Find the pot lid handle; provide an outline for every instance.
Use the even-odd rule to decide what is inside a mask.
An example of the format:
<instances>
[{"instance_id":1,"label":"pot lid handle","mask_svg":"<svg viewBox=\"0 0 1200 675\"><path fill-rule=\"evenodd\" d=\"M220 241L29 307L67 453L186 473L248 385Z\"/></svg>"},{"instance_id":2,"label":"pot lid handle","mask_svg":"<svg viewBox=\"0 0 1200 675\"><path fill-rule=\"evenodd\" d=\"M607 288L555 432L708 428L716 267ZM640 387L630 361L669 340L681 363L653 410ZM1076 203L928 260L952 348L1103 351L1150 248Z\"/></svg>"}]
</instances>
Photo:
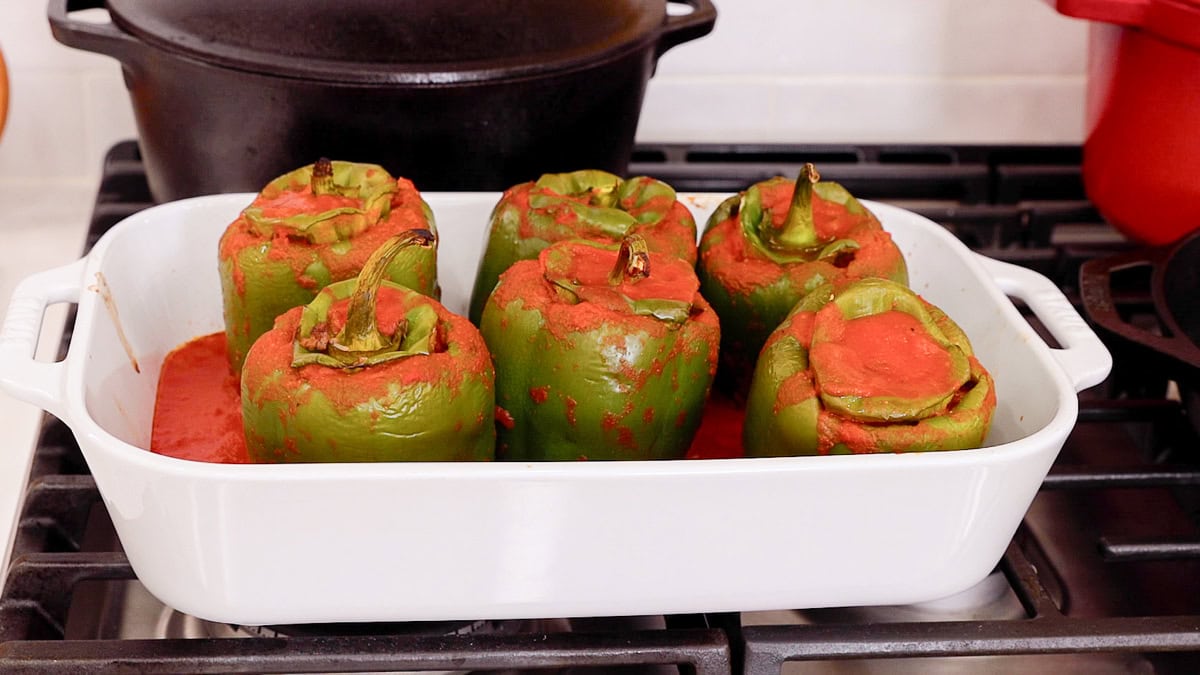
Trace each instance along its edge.
<instances>
[{"instance_id":1,"label":"pot lid handle","mask_svg":"<svg viewBox=\"0 0 1200 675\"><path fill-rule=\"evenodd\" d=\"M667 7L667 14L661 36L656 49L656 58L673 47L704 36L711 32L715 24L717 14L715 6L708 0L669 0Z\"/></svg>"},{"instance_id":2,"label":"pot lid handle","mask_svg":"<svg viewBox=\"0 0 1200 675\"><path fill-rule=\"evenodd\" d=\"M1194 49L1200 49L1200 0L1049 0L1062 15L1143 29L1165 40Z\"/></svg>"}]
</instances>

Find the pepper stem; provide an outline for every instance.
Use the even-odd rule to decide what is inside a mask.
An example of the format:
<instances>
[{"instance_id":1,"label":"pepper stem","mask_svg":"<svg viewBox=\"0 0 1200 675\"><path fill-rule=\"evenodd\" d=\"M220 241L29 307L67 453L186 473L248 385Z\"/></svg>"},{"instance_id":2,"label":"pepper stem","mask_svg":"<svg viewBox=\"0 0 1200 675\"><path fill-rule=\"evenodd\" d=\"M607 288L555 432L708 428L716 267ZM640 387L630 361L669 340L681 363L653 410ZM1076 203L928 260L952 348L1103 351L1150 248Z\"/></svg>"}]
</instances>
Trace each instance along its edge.
<instances>
[{"instance_id":1,"label":"pepper stem","mask_svg":"<svg viewBox=\"0 0 1200 675\"><path fill-rule=\"evenodd\" d=\"M322 157L315 162L313 166L310 182L310 189L314 195L319 195L332 194L337 192L334 176L332 161L326 157Z\"/></svg>"},{"instance_id":2,"label":"pepper stem","mask_svg":"<svg viewBox=\"0 0 1200 675\"><path fill-rule=\"evenodd\" d=\"M817 234L814 220L812 202L814 187L821 177L812 163L806 163L802 168L796 181L791 202L783 226L778 230L772 230L769 243L774 248L781 248L787 250L803 250L817 247L822 243Z\"/></svg>"},{"instance_id":3,"label":"pepper stem","mask_svg":"<svg viewBox=\"0 0 1200 675\"><path fill-rule=\"evenodd\" d=\"M390 339L381 334L377 327L376 310L377 293L389 264L400 251L414 245L426 247L433 245L436 236L427 229L412 229L394 236L373 252L366 262L358 277L355 289L350 298L346 322L340 332L329 344L329 354L343 360L352 360L381 352L398 343L402 337L403 327L398 327L395 334Z\"/></svg>"},{"instance_id":4,"label":"pepper stem","mask_svg":"<svg viewBox=\"0 0 1200 675\"><path fill-rule=\"evenodd\" d=\"M650 264L648 246L644 237L638 234L630 234L623 239L618 253L616 262L609 275L608 282L610 286L617 286L625 282L635 282L650 275Z\"/></svg>"}]
</instances>

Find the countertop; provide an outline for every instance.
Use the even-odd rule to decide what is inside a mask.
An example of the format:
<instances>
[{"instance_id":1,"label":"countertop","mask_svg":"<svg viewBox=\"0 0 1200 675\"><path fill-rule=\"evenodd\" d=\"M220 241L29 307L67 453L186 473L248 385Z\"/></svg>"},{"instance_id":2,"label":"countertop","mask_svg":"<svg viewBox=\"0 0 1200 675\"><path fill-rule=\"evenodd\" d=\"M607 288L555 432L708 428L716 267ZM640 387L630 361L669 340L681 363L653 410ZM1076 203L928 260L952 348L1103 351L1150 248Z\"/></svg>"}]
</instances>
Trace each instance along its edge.
<instances>
[{"instance_id":1,"label":"countertop","mask_svg":"<svg viewBox=\"0 0 1200 675\"><path fill-rule=\"evenodd\" d=\"M80 257L97 189L97 184L16 185L0 183L0 287L0 314L6 314L12 293L20 281L32 274L68 263ZM7 568L19 506L25 487L43 411L0 392L0 563ZM53 360L57 353L68 308L63 304L48 309L39 342L38 359Z\"/></svg>"}]
</instances>

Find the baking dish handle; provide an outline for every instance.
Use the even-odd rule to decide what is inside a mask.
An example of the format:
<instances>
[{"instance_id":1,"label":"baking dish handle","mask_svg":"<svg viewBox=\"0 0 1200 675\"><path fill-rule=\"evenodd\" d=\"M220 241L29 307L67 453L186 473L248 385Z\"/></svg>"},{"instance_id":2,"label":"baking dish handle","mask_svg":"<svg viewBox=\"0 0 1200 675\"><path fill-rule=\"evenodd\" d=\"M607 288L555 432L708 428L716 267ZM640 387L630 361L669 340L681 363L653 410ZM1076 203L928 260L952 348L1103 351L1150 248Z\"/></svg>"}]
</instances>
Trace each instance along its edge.
<instances>
[{"instance_id":1,"label":"baking dish handle","mask_svg":"<svg viewBox=\"0 0 1200 675\"><path fill-rule=\"evenodd\" d=\"M1112 357L1107 348L1057 286L1044 276L1026 268L984 257L979 257L987 272L1003 292L1024 302L1062 347L1050 350L1053 356L1068 376L1077 391L1099 384L1107 377L1112 367Z\"/></svg>"},{"instance_id":2,"label":"baking dish handle","mask_svg":"<svg viewBox=\"0 0 1200 675\"><path fill-rule=\"evenodd\" d=\"M52 304L63 302L77 302L81 289L85 258L70 264L32 275L20 282L14 292L0 328L0 387L14 397L42 408L65 422L65 362L37 362L35 355L41 328L46 310Z\"/></svg>"}]
</instances>

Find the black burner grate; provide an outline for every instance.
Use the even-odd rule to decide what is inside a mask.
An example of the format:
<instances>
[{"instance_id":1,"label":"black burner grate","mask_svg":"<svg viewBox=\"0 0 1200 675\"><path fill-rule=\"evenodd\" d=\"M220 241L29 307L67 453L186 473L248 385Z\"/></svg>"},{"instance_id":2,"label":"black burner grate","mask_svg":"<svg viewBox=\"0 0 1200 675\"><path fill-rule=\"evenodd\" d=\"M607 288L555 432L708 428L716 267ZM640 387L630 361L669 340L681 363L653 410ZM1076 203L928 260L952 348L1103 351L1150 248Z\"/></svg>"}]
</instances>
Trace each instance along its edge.
<instances>
[{"instance_id":1,"label":"black burner grate","mask_svg":"<svg viewBox=\"0 0 1200 675\"><path fill-rule=\"evenodd\" d=\"M1080 421L999 567L1023 611L1019 619L759 623L742 614L661 616L661 628L605 628L596 622L581 630L473 635L418 636L374 631L275 637L135 639L82 639L71 635L81 587L135 578L122 552L91 542L112 527L72 434L57 420L45 418L0 601L0 672L323 672L433 670L576 672L580 669L623 672L776 673L809 662L833 664L854 660L1001 655L1128 654L1136 668L1194 673L1200 666L1200 479L1197 432L1178 396L1169 395L1168 374L1148 372L1143 359L1114 343L1115 368L1109 381L1082 394ZM1132 247L1100 218L1082 192L1078 147L891 146L663 144L639 147L630 173L655 175L683 191L734 191L774 175L795 175L806 160L816 162L824 177L841 182L857 196L901 205L943 224L976 251L1043 272L1078 303L1078 270L1083 261ZM109 152L86 246L119 220L152 204L135 143L125 141ZM1148 291L1134 289L1116 293L1125 314L1135 315L1151 307Z\"/></svg>"}]
</instances>

